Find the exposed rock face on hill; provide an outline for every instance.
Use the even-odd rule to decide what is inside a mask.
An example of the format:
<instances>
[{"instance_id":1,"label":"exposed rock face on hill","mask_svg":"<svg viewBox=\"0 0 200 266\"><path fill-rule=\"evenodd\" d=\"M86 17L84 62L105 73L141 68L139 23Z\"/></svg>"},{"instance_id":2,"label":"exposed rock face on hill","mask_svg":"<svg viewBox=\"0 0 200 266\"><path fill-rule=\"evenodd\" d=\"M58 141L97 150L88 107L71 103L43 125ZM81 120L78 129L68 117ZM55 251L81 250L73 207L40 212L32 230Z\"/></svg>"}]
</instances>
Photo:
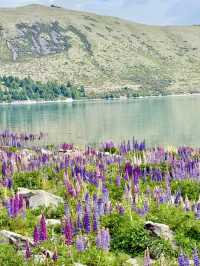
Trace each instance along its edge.
<instances>
[{"instance_id":1,"label":"exposed rock face on hill","mask_svg":"<svg viewBox=\"0 0 200 266\"><path fill-rule=\"evenodd\" d=\"M128 86L137 91L152 93L196 92L200 91L200 26L176 27L163 27L142 25L112 17L105 17L88 13L71 11L60 8L48 7L37 5L28 6L12 9L0 9L0 73L22 77L30 76L34 79L43 81L54 80L61 82L69 81L96 90L114 90L119 87Z\"/></svg>"}]
</instances>

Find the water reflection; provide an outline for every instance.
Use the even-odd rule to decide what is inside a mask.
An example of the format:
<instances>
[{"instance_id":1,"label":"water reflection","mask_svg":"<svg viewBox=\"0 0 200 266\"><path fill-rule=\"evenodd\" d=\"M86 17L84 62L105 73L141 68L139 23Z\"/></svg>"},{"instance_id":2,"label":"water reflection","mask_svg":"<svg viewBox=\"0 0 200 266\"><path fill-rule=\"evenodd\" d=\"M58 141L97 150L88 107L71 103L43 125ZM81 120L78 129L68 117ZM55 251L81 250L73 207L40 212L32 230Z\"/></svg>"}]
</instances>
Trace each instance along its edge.
<instances>
[{"instance_id":1,"label":"water reflection","mask_svg":"<svg viewBox=\"0 0 200 266\"><path fill-rule=\"evenodd\" d=\"M48 143L73 142L82 145L89 143L98 143L107 139L112 139L119 142L120 140L135 137L139 139L145 138L148 144L153 145L162 144L166 145L170 144L177 145L196 145L200 146L200 125L199 121L200 115L200 96L189 96L187 97L173 97L153 98L139 99L127 101L112 101L61 103L30 105L0 106L0 130L7 129L23 132L23 131L37 133L41 131L48 133Z\"/></svg>"}]
</instances>

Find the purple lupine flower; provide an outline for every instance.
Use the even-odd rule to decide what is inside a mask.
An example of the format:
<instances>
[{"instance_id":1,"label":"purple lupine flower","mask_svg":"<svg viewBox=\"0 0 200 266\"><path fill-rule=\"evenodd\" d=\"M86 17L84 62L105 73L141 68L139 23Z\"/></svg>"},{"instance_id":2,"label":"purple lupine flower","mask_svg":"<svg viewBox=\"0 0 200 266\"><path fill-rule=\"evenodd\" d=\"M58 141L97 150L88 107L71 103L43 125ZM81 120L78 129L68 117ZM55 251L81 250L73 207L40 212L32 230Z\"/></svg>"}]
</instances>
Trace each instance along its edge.
<instances>
[{"instance_id":1,"label":"purple lupine flower","mask_svg":"<svg viewBox=\"0 0 200 266\"><path fill-rule=\"evenodd\" d=\"M184 258L184 266L189 266L190 264L189 259L186 255Z\"/></svg>"},{"instance_id":2,"label":"purple lupine flower","mask_svg":"<svg viewBox=\"0 0 200 266\"><path fill-rule=\"evenodd\" d=\"M15 217L18 213L19 209L19 197L17 193L14 198L14 215Z\"/></svg>"},{"instance_id":3,"label":"purple lupine flower","mask_svg":"<svg viewBox=\"0 0 200 266\"><path fill-rule=\"evenodd\" d=\"M102 198L99 198L97 202L98 213L100 217L101 216L104 214L104 204Z\"/></svg>"},{"instance_id":4,"label":"purple lupine flower","mask_svg":"<svg viewBox=\"0 0 200 266\"><path fill-rule=\"evenodd\" d=\"M200 261L197 249L196 248L193 252L193 256L194 266L200 266Z\"/></svg>"},{"instance_id":5,"label":"purple lupine flower","mask_svg":"<svg viewBox=\"0 0 200 266\"><path fill-rule=\"evenodd\" d=\"M73 241L73 229L72 224L70 219L67 219L65 223L64 233L65 237L65 242L68 246L71 245L72 245Z\"/></svg>"},{"instance_id":6,"label":"purple lupine flower","mask_svg":"<svg viewBox=\"0 0 200 266\"><path fill-rule=\"evenodd\" d=\"M48 236L47 235L47 229L45 217L42 213L42 216L40 220L40 227L39 238L42 242L43 241L47 240Z\"/></svg>"},{"instance_id":7,"label":"purple lupine flower","mask_svg":"<svg viewBox=\"0 0 200 266\"><path fill-rule=\"evenodd\" d=\"M77 214L78 214L81 219L82 219L83 215L83 211L82 206L80 202L79 201L76 207Z\"/></svg>"},{"instance_id":8,"label":"purple lupine flower","mask_svg":"<svg viewBox=\"0 0 200 266\"><path fill-rule=\"evenodd\" d=\"M200 202L197 203L196 214L196 219L198 219L199 221L200 217Z\"/></svg>"},{"instance_id":9,"label":"purple lupine flower","mask_svg":"<svg viewBox=\"0 0 200 266\"><path fill-rule=\"evenodd\" d=\"M127 182L129 180L129 176L128 171L126 171L124 177L124 178Z\"/></svg>"},{"instance_id":10,"label":"purple lupine flower","mask_svg":"<svg viewBox=\"0 0 200 266\"><path fill-rule=\"evenodd\" d=\"M88 192L85 194L85 204L87 212L90 214L90 196Z\"/></svg>"},{"instance_id":11,"label":"purple lupine flower","mask_svg":"<svg viewBox=\"0 0 200 266\"><path fill-rule=\"evenodd\" d=\"M97 212L97 211L94 210L93 219L93 229L94 231L98 231L100 223L99 220L99 216Z\"/></svg>"},{"instance_id":12,"label":"purple lupine flower","mask_svg":"<svg viewBox=\"0 0 200 266\"><path fill-rule=\"evenodd\" d=\"M7 165L5 161L3 161L2 166L2 175L5 177L7 174Z\"/></svg>"},{"instance_id":13,"label":"purple lupine flower","mask_svg":"<svg viewBox=\"0 0 200 266\"><path fill-rule=\"evenodd\" d=\"M85 210L84 217L83 218L83 222L84 228L86 233L90 233L90 218L89 214L87 210Z\"/></svg>"},{"instance_id":14,"label":"purple lupine flower","mask_svg":"<svg viewBox=\"0 0 200 266\"><path fill-rule=\"evenodd\" d=\"M138 186L139 181L139 177L141 173L140 169L141 168L137 167L132 170L133 174L133 184L136 186Z\"/></svg>"},{"instance_id":15,"label":"purple lupine flower","mask_svg":"<svg viewBox=\"0 0 200 266\"><path fill-rule=\"evenodd\" d=\"M35 226L33 234L34 243L37 244L39 241L40 240L39 231L37 226Z\"/></svg>"},{"instance_id":16,"label":"purple lupine flower","mask_svg":"<svg viewBox=\"0 0 200 266\"><path fill-rule=\"evenodd\" d=\"M184 207L185 211L190 211L191 209L191 205L189 200L187 196L186 196L184 204Z\"/></svg>"},{"instance_id":17,"label":"purple lupine flower","mask_svg":"<svg viewBox=\"0 0 200 266\"><path fill-rule=\"evenodd\" d=\"M106 251L108 251L110 247L110 237L109 230L107 229L103 229L102 232L102 249Z\"/></svg>"},{"instance_id":18,"label":"purple lupine flower","mask_svg":"<svg viewBox=\"0 0 200 266\"><path fill-rule=\"evenodd\" d=\"M78 214L76 223L76 227L78 231L81 231L83 228L82 220L80 216L80 214Z\"/></svg>"},{"instance_id":19,"label":"purple lupine flower","mask_svg":"<svg viewBox=\"0 0 200 266\"><path fill-rule=\"evenodd\" d=\"M73 186L70 182L69 178L67 177L65 177L64 182L67 192L73 197L77 196L76 195L76 194L75 190Z\"/></svg>"},{"instance_id":20,"label":"purple lupine flower","mask_svg":"<svg viewBox=\"0 0 200 266\"><path fill-rule=\"evenodd\" d=\"M181 194L180 192L177 192L174 200L174 204L176 205L180 204Z\"/></svg>"},{"instance_id":21,"label":"purple lupine flower","mask_svg":"<svg viewBox=\"0 0 200 266\"><path fill-rule=\"evenodd\" d=\"M86 245L85 244L85 240L83 236L77 236L76 241L76 247L79 252L83 252L85 249Z\"/></svg>"},{"instance_id":22,"label":"purple lupine flower","mask_svg":"<svg viewBox=\"0 0 200 266\"><path fill-rule=\"evenodd\" d=\"M125 211L125 209L120 203L118 206L118 211L120 215L124 215Z\"/></svg>"},{"instance_id":23,"label":"purple lupine flower","mask_svg":"<svg viewBox=\"0 0 200 266\"><path fill-rule=\"evenodd\" d=\"M5 186L9 189L11 189L13 184L13 182L12 178L9 177L5 179Z\"/></svg>"},{"instance_id":24,"label":"purple lupine flower","mask_svg":"<svg viewBox=\"0 0 200 266\"><path fill-rule=\"evenodd\" d=\"M99 229L96 239L96 243L97 247L106 251L108 251L110 247L110 237L109 230L107 229L101 229L100 231Z\"/></svg>"},{"instance_id":25,"label":"purple lupine flower","mask_svg":"<svg viewBox=\"0 0 200 266\"><path fill-rule=\"evenodd\" d=\"M109 201L109 192L105 185L104 184L102 188L103 198L103 202L105 203Z\"/></svg>"},{"instance_id":26,"label":"purple lupine flower","mask_svg":"<svg viewBox=\"0 0 200 266\"><path fill-rule=\"evenodd\" d=\"M13 216L12 207L12 198L10 198L10 199L6 201L5 206L7 210L8 216L11 217Z\"/></svg>"},{"instance_id":27,"label":"purple lupine flower","mask_svg":"<svg viewBox=\"0 0 200 266\"><path fill-rule=\"evenodd\" d=\"M181 266L185 266L185 258L183 254L180 254L178 258L178 265Z\"/></svg>"},{"instance_id":28,"label":"purple lupine flower","mask_svg":"<svg viewBox=\"0 0 200 266\"><path fill-rule=\"evenodd\" d=\"M24 206L24 200L22 195L19 195L19 209L23 208Z\"/></svg>"},{"instance_id":29,"label":"purple lupine flower","mask_svg":"<svg viewBox=\"0 0 200 266\"><path fill-rule=\"evenodd\" d=\"M29 259L31 256L31 251L30 246L28 240L26 240L25 247L25 255L26 259Z\"/></svg>"},{"instance_id":30,"label":"purple lupine flower","mask_svg":"<svg viewBox=\"0 0 200 266\"><path fill-rule=\"evenodd\" d=\"M116 186L119 187L120 187L121 183L121 178L119 174L116 178Z\"/></svg>"},{"instance_id":31,"label":"purple lupine flower","mask_svg":"<svg viewBox=\"0 0 200 266\"><path fill-rule=\"evenodd\" d=\"M133 173L133 168L130 162L127 162L125 165L125 172L129 175L127 176L131 177Z\"/></svg>"}]
</instances>

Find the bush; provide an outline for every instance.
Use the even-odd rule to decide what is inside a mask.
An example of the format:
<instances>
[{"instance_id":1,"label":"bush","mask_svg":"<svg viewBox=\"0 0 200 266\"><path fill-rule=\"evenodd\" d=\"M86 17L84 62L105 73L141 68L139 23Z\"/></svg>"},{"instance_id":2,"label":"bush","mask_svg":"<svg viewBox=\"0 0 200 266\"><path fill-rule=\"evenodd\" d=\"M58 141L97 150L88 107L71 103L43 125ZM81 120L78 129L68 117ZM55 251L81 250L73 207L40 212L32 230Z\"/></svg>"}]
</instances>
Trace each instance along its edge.
<instances>
[{"instance_id":1,"label":"bush","mask_svg":"<svg viewBox=\"0 0 200 266\"><path fill-rule=\"evenodd\" d=\"M35 171L31 172L24 172L16 173L14 176L14 188L21 187L32 189L37 189L42 187L42 177L40 172L38 171Z\"/></svg>"},{"instance_id":2,"label":"bush","mask_svg":"<svg viewBox=\"0 0 200 266\"><path fill-rule=\"evenodd\" d=\"M180 208L175 207L167 205L162 205L158 207L154 206L151 211L151 213L146 218L152 221L166 224L170 226L171 230L173 230L175 235L175 239L178 246L183 249L186 253L191 254L195 246L200 248L200 221L195 219L194 214L191 212L186 212Z\"/></svg>"},{"instance_id":3,"label":"bush","mask_svg":"<svg viewBox=\"0 0 200 266\"><path fill-rule=\"evenodd\" d=\"M5 244L1 244L0 247L0 265L7 266L20 266L25 265L23 256L21 256L17 254L15 249L11 245Z\"/></svg>"},{"instance_id":4,"label":"bush","mask_svg":"<svg viewBox=\"0 0 200 266\"><path fill-rule=\"evenodd\" d=\"M167 256L173 254L172 248L168 242L156 237L151 236L148 231L144 229L144 221L138 216L133 214L133 220L130 219L130 216L126 215L121 216L117 214L113 214L103 219L103 223L105 227L109 228L111 236L111 251L117 251L124 252L132 257L135 257L141 255L141 257L148 246L150 248L151 256L154 258L158 258L162 253Z\"/></svg>"},{"instance_id":5,"label":"bush","mask_svg":"<svg viewBox=\"0 0 200 266\"><path fill-rule=\"evenodd\" d=\"M171 188L173 193L180 191L183 198L187 197L186 196L191 200L197 200L199 199L200 191L200 183L196 181L189 179L191 180L187 179L186 180L172 181L171 184Z\"/></svg>"}]
</instances>

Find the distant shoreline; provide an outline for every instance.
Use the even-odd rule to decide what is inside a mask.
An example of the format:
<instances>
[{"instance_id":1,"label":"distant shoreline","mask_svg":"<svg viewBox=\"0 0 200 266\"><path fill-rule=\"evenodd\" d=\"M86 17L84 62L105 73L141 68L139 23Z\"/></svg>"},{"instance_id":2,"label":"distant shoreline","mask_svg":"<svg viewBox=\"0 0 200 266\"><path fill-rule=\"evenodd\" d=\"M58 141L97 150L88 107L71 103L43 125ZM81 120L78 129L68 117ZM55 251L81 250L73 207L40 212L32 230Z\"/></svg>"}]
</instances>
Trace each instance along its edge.
<instances>
[{"instance_id":1,"label":"distant shoreline","mask_svg":"<svg viewBox=\"0 0 200 266\"><path fill-rule=\"evenodd\" d=\"M177 97L196 96L200 96L200 93L185 93L181 94L177 94L159 95L152 95L142 96L130 97L122 96L118 98L107 98L109 99L103 98L90 98L78 99L74 99L70 98L61 100L30 100L20 101L4 102L0 102L0 106L3 105L28 105L39 104L58 103L70 103L75 102L94 101L116 101L116 100L120 101L124 101L136 99L143 99L154 98L173 97Z\"/></svg>"},{"instance_id":2,"label":"distant shoreline","mask_svg":"<svg viewBox=\"0 0 200 266\"><path fill-rule=\"evenodd\" d=\"M55 103L61 103L63 102L70 103L74 101L72 98L67 98L69 99L59 100L52 100L54 101L48 100L28 100L20 101L4 102L0 102L0 105L23 105L36 104L40 104Z\"/></svg>"}]
</instances>

